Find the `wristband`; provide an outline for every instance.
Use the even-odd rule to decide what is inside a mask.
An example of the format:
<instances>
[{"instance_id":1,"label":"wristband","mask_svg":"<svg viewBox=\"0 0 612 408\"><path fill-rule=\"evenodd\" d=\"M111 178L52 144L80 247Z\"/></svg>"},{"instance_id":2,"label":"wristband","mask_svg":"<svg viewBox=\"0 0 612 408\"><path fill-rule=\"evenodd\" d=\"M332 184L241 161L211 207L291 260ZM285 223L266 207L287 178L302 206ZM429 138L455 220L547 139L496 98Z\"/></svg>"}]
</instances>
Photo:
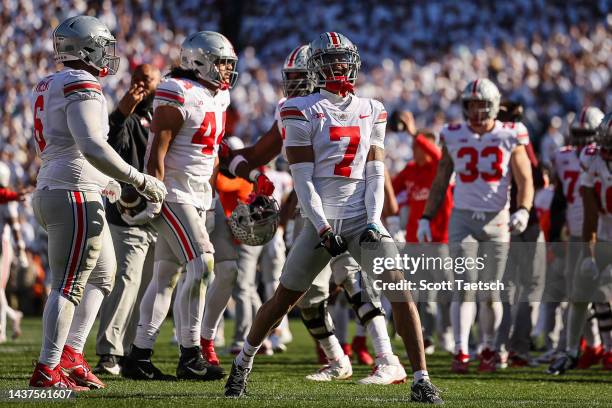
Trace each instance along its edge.
<instances>
[{"instance_id":1,"label":"wristband","mask_svg":"<svg viewBox=\"0 0 612 408\"><path fill-rule=\"evenodd\" d=\"M249 174L249 180L253 182L256 182L258 177L262 174L258 169L253 169Z\"/></svg>"},{"instance_id":2,"label":"wristband","mask_svg":"<svg viewBox=\"0 0 612 408\"><path fill-rule=\"evenodd\" d=\"M243 162L248 163L244 156L242 155L238 155L234 157L233 157L228 167L229 172L235 176L237 176L235 172L238 165Z\"/></svg>"}]
</instances>

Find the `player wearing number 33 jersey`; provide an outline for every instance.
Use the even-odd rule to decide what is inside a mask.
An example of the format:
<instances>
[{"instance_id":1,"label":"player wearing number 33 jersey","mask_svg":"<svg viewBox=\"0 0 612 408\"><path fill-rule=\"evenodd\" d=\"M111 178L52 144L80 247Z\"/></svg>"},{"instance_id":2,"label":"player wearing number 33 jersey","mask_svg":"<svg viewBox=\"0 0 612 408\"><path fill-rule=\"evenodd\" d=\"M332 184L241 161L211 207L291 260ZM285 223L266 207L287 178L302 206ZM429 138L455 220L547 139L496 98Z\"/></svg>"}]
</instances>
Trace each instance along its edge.
<instances>
[{"instance_id":1,"label":"player wearing number 33 jersey","mask_svg":"<svg viewBox=\"0 0 612 408\"><path fill-rule=\"evenodd\" d=\"M235 83L237 76L235 69L237 58L231 43L220 33L203 31L188 36L181 46L180 67L174 68L156 90L153 104L154 112L146 157L147 171L164 182L169 192L157 218L152 222L158 233L154 259L154 276L145 293L140 310L140 319L132 350L123 369L124 376L137 379L160 379L160 373L149 361L162 322L168 311L176 274L183 266L185 275L176 297L175 320L181 353L176 372L177 377L184 379L215 380L223 376L222 369L208 365L202 358L199 346L201 323L204 306L204 291L213 274L214 250L207 233L205 212L212 206L212 189L209 182L214 170L219 144L224 134L225 112L230 100L228 91Z\"/></svg>"}]
</instances>

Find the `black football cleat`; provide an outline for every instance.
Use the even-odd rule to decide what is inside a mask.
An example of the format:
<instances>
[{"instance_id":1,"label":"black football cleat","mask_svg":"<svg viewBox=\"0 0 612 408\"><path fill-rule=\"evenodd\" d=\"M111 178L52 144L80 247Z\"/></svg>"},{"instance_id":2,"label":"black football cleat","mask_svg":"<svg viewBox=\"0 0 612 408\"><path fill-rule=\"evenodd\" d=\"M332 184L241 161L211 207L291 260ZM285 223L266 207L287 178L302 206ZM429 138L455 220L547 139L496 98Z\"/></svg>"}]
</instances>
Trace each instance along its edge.
<instances>
[{"instance_id":1,"label":"black football cleat","mask_svg":"<svg viewBox=\"0 0 612 408\"><path fill-rule=\"evenodd\" d=\"M148 380L169 381L176 380L176 377L162 373L151 361L151 357L153 353L151 349L140 349L133 345L129 355L123 359L122 363L121 372L122 376L129 379L138 380Z\"/></svg>"},{"instance_id":2,"label":"black football cleat","mask_svg":"<svg viewBox=\"0 0 612 408\"><path fill-rule=\"evenodd\" d=\"M199 347L185 348L181 346L181 354L177 368L176 373L178 379L208 381L212 381L221 379L225 377L225 372L221 367L212 365L203 359L201 352Z\"/></svg>"},{"instance_id":3,"label":"black football cleat","mask_svg":"<svg viewBox=\"0 0 612 408\"><path fill-rule=\"evenodd\" d=\"M411 390L411 401L416 402L434 404L444 404L444 402L440 396L440 391L427 379L422 379L412 385Z\"/></svg>"},{"instance_id":4,"label":"black football cleat","mask_svg":"<svg viewBox=\"0 0 612 408\"><path fill-rule=\"evenodd\" d=\"M577 358L571 356L567 353L562 353L551 363L547 370L547 373L553 375L560 375L564 374L568 370L573 369L577 366L578 360Z\"/></svg>"},{"instance_id":5,"label":"black football cleat","mask_svg":"<svg viewBox=\"0 0 612 408\"><path fill-rule=\"evenodd\" d=\"M227 380L225 387L225 396L232 398L239 398L247 394L247 385L248 377L250 373L251 369L249 368L244 368L237 365L233 362L230 374Z\"/></svg>"}]
</instances>

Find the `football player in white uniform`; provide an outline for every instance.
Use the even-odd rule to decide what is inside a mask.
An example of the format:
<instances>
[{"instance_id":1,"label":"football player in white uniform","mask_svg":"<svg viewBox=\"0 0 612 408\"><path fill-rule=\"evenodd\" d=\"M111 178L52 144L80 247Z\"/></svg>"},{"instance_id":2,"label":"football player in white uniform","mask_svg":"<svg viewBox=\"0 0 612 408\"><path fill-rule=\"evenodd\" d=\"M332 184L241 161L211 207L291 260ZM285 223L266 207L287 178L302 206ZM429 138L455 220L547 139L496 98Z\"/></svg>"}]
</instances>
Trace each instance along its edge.
<instances>
[{"instance_id":1,"label":"football player in white uniform","mask_svg":"<svg viewBox=\"0 0 612 408\"><path fill-rule=\"evenodd\" d=\"M405 381L406 373L398 358L393 353L382 306L379 302L366 301L362 299L363 290L360 278L360 266L347 252L334 258L314 280L306 293L297 305L300 309L301 317L309 332L318 343L325 355L328 363L321 369L305 378L314 381L327 381L349 378L352 374L352 366L349 357L345 353L335 333L334 323L328 310L329 282L332 277L335 284L344 288L346 296L361 324L361 330L369 331L376 353L375 370L369 375L358 382L362 384L391 384ZM271 130L254 145L246 149L232 153L234 157L230 163L230 170L245 177L260 163L266 163L282 151L285 131L281 121L281 109L283 104L295 97L309 95L313 89L313 76L308 69L307 64L309 45L303 45L293 50L285 60L283 71L283 84L286 97L279 102L275 114L276 121ZM358 352L364 353L371 359L365 346L365 336L359 336L364 341ZM294 232L297 235L303 226L304 220L299 219Z\"/></svg>"},{"instance_id":2,"label":"football player in white uniform","mask_svg":"<svg viewBox=\"0 0 612 408\"><path fill-rule=\"evenodd\" d=\"M486 258L485 268L481 271L470 269L461 277L470 282L493 282L501 279L505 269L511 233L519 234L526 229L534 194L530 163L524 145L529 143L528 135L513 123L503 123L495 119L499 110L500 94L496 86L488 79L477 79L467 85L461 96L465 123L448 125L441 131L441 137L444 142L443 154L417 233L419 241L431 241L429 220L435 215L445 193L454 170L456 177L454 196L454 205L449 226L449 245L452 257L472 257L481 256ZM467 373L469 360L468 349L468 338L476 313L475 299L468 299L466 295L474 295L468 291L456 290L456 299L451 306L451 318L455 339L455 353L452 364L452 370L459 373ZM480 324L483 341L479 371L495 371L494 338L502 317L502 305L485 292L478 294L480 303ZM510 215L508 210L511 176L517 182L517 211Z\"/></svg>"},{"instance_id":3,"label":"football player in white uniform","mask_svg":"<svg viewBox=\"0 0 612 408\"><path fill-rule=\"evenodd\" d=\"M582 150L595 141L597 129L604 115L602 111L596 107L586 106L576 115L570 127L569 134L569 144L560 149L554 154L552 162L554 167L557 184L562 191L565 202L565 217L567 229L569 233L569 242L574 244L582 241L583 221L583 201L581 196L580 183L581 166L579 157ZM603 350L600 344L596 326L594 321L583 322L581 327L574 323L571 329L580 332L585 328L585 338L587 342L587 347L580 357L577 365L582 368L587 368L601 358ZM571 298L574 287L574 281L578 259L581 252L570 249L565 252L565 268L564 272L565 286L565 292ZM566 326L562 333L566 337L560 341L563 351L567 346L567 338L576 338L576 333L572 334L568 333L567 310L564 319Z\"/></svg>"},{"instance_id":4,"label":"football player in white uniform","mask_svg":"<svg viewBox=\"0 0 612 408\"><path fill-rule=\"evenodd\" d=\"M52 33L56 61L64 63L64 69L46 77L37 84L33 92L34 138L42 163L37 179L37 189L33 198L33 208L38 221L48 232L49 261L52 277L52 286L43 315L43 343L38 363L30 380L30 386L82 389L86 387L101 388L105 385L92 373L82 354L85 341L94 322L103 298L112 288L116 264L112 241L105 218L101 192L117 197L119 186L115 179L135 186L142 195L154 202L161 202L166 194L165 186L155 178L141 173L126 163L106 142L108 131L108 115L106 102L98 78L116 72L119 62L114 52L115 40L106 26L92 16L76 16L63 21Z\"/></svg>"},{"instance_id":5,"label":"football player in white uniform","mask_svg":"<svg viewBox=\"0 0 612 408\"><path fill-rule=\"evenodd\" d=\"M141 303L139 324L131 352L125 361L122 372L125 377L146 380L167 378L151 362L152 349L162 323L168 311L174 284L170 283L180 268L184 268L184 280L176 296L178 314L175 318L177 335L180 346L180 356L176 371L177 377L183 379L215 380L223 377L223 370L208 364L202 357L200 349L201 322L204 306L204 293L213 273L214 251L206 227L206 210L211 208L212 192L210 181L217 163L217 151L225 130L226 110L230 102L229 90L237 79L236 65L237 57L229 40L217 32L203 31L188 36L181 46L180 67L174 69L160 84L155 92L154 111L145 161L148 172L164 182L168 191L160 216L151 221L159 234L155 249L154 275Z\"/></svg>"},{"instance_id":6,"label":"football player in white uniform","mask_svg":"<svg viewBox=\"0 0 612 408\"><path fill-rule=\"evenodd\" d=\"M567 341L566 352L559 356L549 367L548 373L557 375L576 367L580 351L580 338L588 313L589 301L593 302L595 314L599 321L599 330L604 349L602 357L604 369L612 370L612 313L609 302L612 298L612 252L609 247L612 240L612 114L608 112L599 125L596 144L585 147L580 154L581 173L580 178L580 186L583 204L583 241L588 244L582 249L576 269L568 286L572 288L568 316Z\"/></svg>"},{"instance_id":7,"label":"football player in white uniform","mask_svg":"<svg viewBox=\"0 0 612 408\"><path fill-rule=\"evenodd\" d=\"M316 73L320 92L292 99L284 103L280 114L285 131L285 146L301 209L307 217L284 266L279 285L273 296L259 310L241 352L234 361L225 389L226 397L239 397L244 395L254 356L268 333L293 308L308 289L315 278L330 260L348 250L355 259L362 259L361 243L375 243L379 255L395 255L398 251L380 221L384 200L384 137L387 113L379 101L353 96L352 91L360 65L360 58L356 47L344 35L334 32L325 32L310 44L308 63L310 71ZM421 328L417 310L408 292L397 292L393 294L403 300L392 303L397 330L403 339L410 358L415 377L412 387L411 400L434 403L442 402L427 373ZM380 276L388 282L396 282L404 279L400 271L384 271Z\"/></svg>"}]
</instances>

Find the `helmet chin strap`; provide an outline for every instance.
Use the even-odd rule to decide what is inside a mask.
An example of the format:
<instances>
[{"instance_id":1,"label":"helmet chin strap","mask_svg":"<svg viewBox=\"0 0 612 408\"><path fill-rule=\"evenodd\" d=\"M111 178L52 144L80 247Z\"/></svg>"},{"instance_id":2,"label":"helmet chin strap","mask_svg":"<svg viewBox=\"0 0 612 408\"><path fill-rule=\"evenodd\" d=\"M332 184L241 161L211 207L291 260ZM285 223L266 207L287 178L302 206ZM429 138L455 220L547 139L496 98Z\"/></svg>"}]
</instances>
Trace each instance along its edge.
<instances>
[{"instance_id":1,"label":"helmet chin strap","mask_svg":"<svg viewBox=\"0 0 612 408\"><path fill-rule=\"evenodd\" d=\"M335 77L339 79L330 80L326 80L325 85L325 89L330 92L335 93L339 93L343 97L347 96L348 93L354 93L354 88L353 84L348 81L345 77L339 77L341 78Z\"/></svg>"}]
</instances>

